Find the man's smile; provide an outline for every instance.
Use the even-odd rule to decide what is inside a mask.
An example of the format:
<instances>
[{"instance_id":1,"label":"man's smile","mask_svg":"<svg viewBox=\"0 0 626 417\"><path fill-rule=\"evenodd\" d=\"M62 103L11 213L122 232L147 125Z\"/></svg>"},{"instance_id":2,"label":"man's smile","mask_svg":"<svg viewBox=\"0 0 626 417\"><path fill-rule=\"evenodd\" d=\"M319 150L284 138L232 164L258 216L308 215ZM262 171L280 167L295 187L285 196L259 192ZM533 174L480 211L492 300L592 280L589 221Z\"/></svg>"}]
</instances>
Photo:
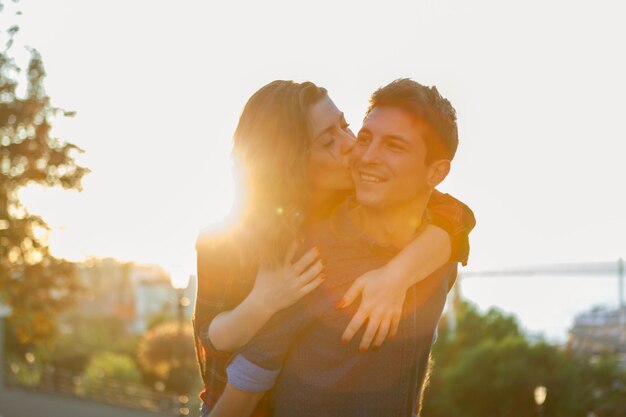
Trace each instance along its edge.
<instances>
[{"instance_id":1,"label":"man's smile","mask_svg":"<svg viewBox=\"0 0 626 417\"><path fill-rule=\"evenodd\" d=\"M388 179L384 176L370 171L361 170L358 170L359 176L359 177L363 182L372 183L379 183L384 182Z\"/></svg>"}]
</instances>

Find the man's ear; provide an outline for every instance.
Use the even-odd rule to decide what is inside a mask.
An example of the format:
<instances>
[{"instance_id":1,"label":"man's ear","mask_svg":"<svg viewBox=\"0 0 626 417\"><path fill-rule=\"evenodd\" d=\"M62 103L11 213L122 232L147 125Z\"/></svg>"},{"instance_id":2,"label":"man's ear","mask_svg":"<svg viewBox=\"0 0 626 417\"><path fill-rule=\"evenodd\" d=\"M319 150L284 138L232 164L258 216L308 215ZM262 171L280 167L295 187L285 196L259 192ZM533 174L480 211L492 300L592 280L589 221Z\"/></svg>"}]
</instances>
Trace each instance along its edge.
<instances>
[{"instance_id":1,"label":"man's ear","mask_svg":"<svg viewBox=\"0 0 626 417\"><path fill-rule=\"evenodd\" d=\"M436 160L431 163L428 168L427 178L427 182L430 187L434 188L440 184L447 176L450 171L451 164L450 160L444 159L439 159L441 160Z\"/></svg>"}]
</instances>

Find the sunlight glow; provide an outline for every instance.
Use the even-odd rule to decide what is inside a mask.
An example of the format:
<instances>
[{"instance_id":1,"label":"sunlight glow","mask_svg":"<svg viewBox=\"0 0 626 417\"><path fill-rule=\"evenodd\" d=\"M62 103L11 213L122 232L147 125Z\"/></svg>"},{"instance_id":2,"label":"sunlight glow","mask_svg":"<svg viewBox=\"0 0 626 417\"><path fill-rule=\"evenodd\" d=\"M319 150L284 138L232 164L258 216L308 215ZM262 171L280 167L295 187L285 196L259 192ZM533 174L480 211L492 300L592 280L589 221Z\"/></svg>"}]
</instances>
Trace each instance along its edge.
<instances>
[{"instance_id":1,"label":"sunlight glow","mask_svg":"<svg viewBox=\"0 0 626 417\"><path fill-rule=\"evenodd\" d=\"M622 3L604 7L558 2L531 2L495 20L492 2L400 2L397 7L369 8L358 2L338 2L330 14L325 7L309 7L310 19L299 19L286 6L278 13L259 19L268 6L260 3L252 12L242 14L238 2L222 2L217 8L211 2L150 4L151 19L144 19L147 2L21 1L20 31L13 49L22 63L26 44L39 49L46 67L45 88L53 105L77 112L75 117L54 119L54 136L72 142L86 151L76 159L92 171L85 178L83 193L30 187L19 193L30 213L42 216L50 225L50 251L57 256L77 261L92 256L163 265L193 264L195 239L202 228L234 218L239 207L231 170L231 138L245 102L259 87L274 79L312 80L325 87L357 131L372 91L396 78L407 76L438 87L455 106L459 120L460 147L451 174L440 188L467 203L474 210L478 224L471 237L470 268L488 269L502 266L618 258L626 253L626 195L623 191L625 141L618 141L626 92L626 60L619 53L625 29ZM615 299L612 290L595 293L577 282L561 281L467 281L467 294L485 306L497 302L528 316L533 328L547 329L546 320L534 316L541 308L526 301L544 295L542 305L555 310L548 334L563 333L575 309ZM581 300L565 316L551 295L565 287ZM374 23L381 29L364 43L362 29ZM330 27L346 27L339 37L334 31L320 30L320 20ZM594 85L576 90L576 100L572 100L572 85ZM558 20L560 30L555 38L554 23ZM115 50L115 59L101 51ZM538 22L529 33L528 21ZM569 19L561 19L564 6Z\"/></svg>"},{"instance_id":2,"label":"sunlight glow","mask_svg":"<svg viewBox=\"0 0 626 417\"><path fill-rule=\"evenodd\" d=\"M170 277L170 280L173 288L178 289L186 289L189 284L191 275L193 274L193 270L188 266L181 265L177 265L166 267L166 269Z\"/></svg>"}]
</instances>

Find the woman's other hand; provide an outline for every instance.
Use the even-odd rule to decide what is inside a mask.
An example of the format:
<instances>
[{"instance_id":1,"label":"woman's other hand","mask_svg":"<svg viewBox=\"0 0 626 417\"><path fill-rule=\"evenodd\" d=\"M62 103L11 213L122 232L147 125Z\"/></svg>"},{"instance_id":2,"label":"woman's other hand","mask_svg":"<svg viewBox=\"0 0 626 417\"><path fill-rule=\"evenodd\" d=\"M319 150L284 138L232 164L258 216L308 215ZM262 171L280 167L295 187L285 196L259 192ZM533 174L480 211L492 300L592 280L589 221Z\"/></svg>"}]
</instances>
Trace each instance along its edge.
<instances>
[{"instance_id":1,"label":"woman's other hand","mask_svg":"<svg viewBox=\"0 0 626 417\"><path fill-rule=\"evenodd\" d=\"M342 337L342 343L348 343L367 320L367 326L358 349L363 352L367 351L371 345L374 350L381 345L386 338L393 338L397 333L407 289L399 280L395 279L398 274L384 267L367 272L359 277L355 281L340 301L337 307L344 308L353 303L360 295L361 301L357 311L348 325Z\"/></svg>"}]
</instances>

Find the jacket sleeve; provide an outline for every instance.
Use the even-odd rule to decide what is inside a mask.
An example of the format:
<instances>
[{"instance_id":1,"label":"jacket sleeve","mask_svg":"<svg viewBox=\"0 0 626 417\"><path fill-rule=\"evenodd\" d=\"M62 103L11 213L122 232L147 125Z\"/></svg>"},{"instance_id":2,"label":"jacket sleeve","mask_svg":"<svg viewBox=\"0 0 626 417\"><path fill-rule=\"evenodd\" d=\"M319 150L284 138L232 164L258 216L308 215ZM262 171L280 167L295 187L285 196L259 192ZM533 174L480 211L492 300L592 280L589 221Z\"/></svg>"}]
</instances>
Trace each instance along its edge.
<instances>
[{"instance_id":1,"label":"jacket sleeve","mask_svg":"<svg viewBox=\"0 0 626 417\"><path fill-rule=\"evenodd\" d=\"M469 242L469 234L475 226L476 222L473 212L469 207L459 200L448 194L442 193L435 189L432 194L427 207L430 217L431 223L443 229L449 234L452 248L450 262L460 262L465 266L468 260L470 247Z\"/></svg>"},{"instance_id":2,"label":"jacket sleeve","mask_svg":"<svg viewBox=\"0 0 626 417\"><path fill-rule=\"evenodd\" d=\"M307 295L291 306L276 313L248 344L243 348L227 368L228 382L239 390L250 392L263 392L272 388L279 374L292 342L313 320L324 309L329 307L323 305L327 300L322 296L323 292L318 289Z\"/></svg>"},{"instance_id":3,"label":"jacket sleeve","mask_svg":"<svg viewBox=\"0 0 626 417\"><path fill-rule=\"evenodd\" d=\"M212 321L218 314L232 309L242 302L251 289L253 281L248 280L243 276L251 273L240 266L235 253L212 236L201 232L196 242L197 262L197 291L193 319L193 324L196 341L208 356L222 355L227 356L231 353L217 350L211 342L208 336L208 329Z\"/></svg>"}]
</instances>

